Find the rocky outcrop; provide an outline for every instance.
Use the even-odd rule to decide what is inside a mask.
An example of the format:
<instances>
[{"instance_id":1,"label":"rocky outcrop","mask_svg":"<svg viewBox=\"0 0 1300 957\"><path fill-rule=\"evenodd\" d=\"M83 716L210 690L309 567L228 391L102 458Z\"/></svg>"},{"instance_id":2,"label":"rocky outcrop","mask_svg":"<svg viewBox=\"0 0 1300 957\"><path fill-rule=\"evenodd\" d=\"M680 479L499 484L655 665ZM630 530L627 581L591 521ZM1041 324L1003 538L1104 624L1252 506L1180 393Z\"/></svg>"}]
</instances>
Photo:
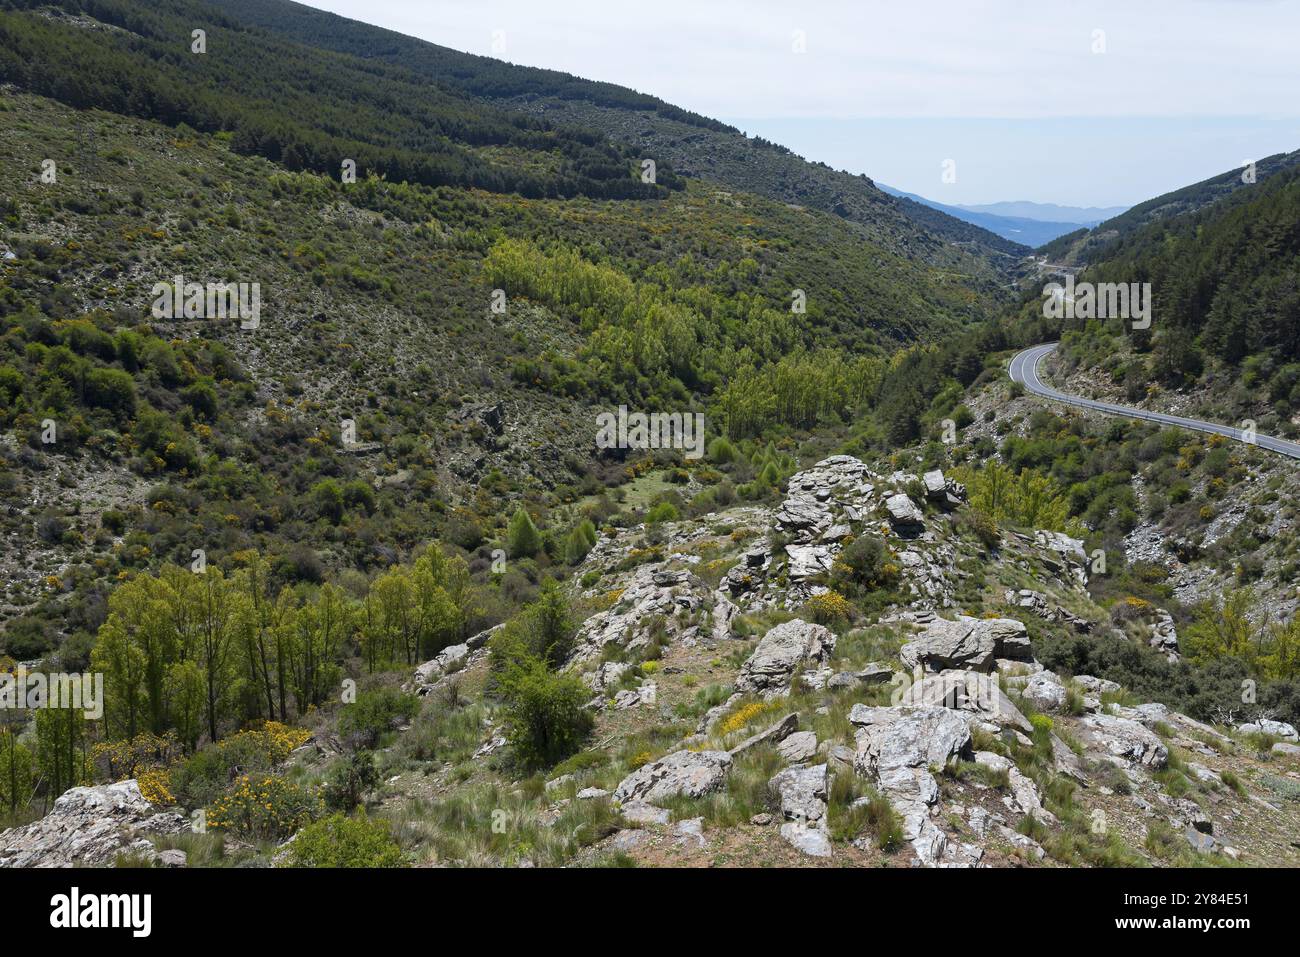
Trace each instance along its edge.
<instances>
[{"instance_id":1,"label":"rocky outcrop","mask_svg":"<svg viewBox=\"0 0 1300 957\"><path fill-rule=\"evenodd\" d=\"M421 696L426 696L440 686L443 680L486 657L486 646L491 636L504 626L498 625L470 637L466 642L446 647L431 660L423 663L415 669L411 681L406 684L406 689Z\"/></svg>"},{"instance_id":2,"label":"rocky outcrop","mask_svg":"<svg viewBox=\"0 0 1300 957\"><path fill-rule=\"evenodd\" d=\"M672 641L685 637L675 617L678 611L712 607L715 601L704 582L689 571L664 568L660 565L642 565L632 574L614 607L591 616L580 626L573 661L584 661L600 655L603 648L612 643L634 651L648 644L653 630L658 625L665 628L667 640Z\"/></svg>"},{"instance_id":3,"label":"rocky outcrop","mask_svg":"<svg viewBox=\"0 0 1300 957\"><path fill-rule=\"evenodd\" d=\"M1051 554L1042 558L1043 564L1050 570L1064 583L1086 586L1088 578L1088 558L1082 541L1059 532L1039 529L1032 540L1039 549Z\"/></svg>"},{"instance_id":4,"label":"rocky outcrop","mask_svg":"<svg viewBox=\"0 0 1300 957\"><path fill-rule=\"evenodd\" d=\"M1175 622L1170 614L1162 609L1158 609L1149 640L1149 645L1164 654L1170 662L1177 662L1180 658L1179 645Z\"/></svg>"},{"instance_id":5,"label":"rocky outcrop","mask_svg":"<svg viewBox=\"0 0 1300 957\"><path fill-rule=\"evenodd\" d=\"M619 803L644 802L650 804L680 795L692 798L698 798L722 788L732 761L731 755L724 751L706 751L696 752L681 750L645 765L625 777L615 790L614 797Z\"/></svg>"},{"instance_id":6,"label":"rocky outcrop","mask_svg":"<svg viewBox=\"0 0 1300 957\"><path fill-rule=\"evenodd\" d=\"M1237 725L1236 732L1244 734L1265 734L1280 738L1286 741L1294 742L1300 739L1295 727L1288 723L1266 719Z\"/></svg>"},{"instance_id":7,"label":"rocky outcrop","mask_svg":"<svg viewBox=\"0 0 1300 957\"><path fill-rule=\"evenodd\" d=\"M906 493L899 492L889 496L885 501L885 507L894 526L899 529L910 529L924 524L924 514Z\"/></svg>"},{"instance_id":8,"label":"rocky outcrop","mask_svg":"<svg viewBox=\"0 0 1300 957\"><path fill-rule=\"evenodd\" d=\"M923 668L934 673L952 668L985 672L992 670L996 658L1021 659L1030 657L1030 647L1027 630L1022 623L1013 619L976 619L963 616L956 620L934 619L919 638L905 644L899 652L900 659L908 669Z\"/></svg>"},{"instance_id":9,"label":"rocky outcrop","mask_svg":"<svg viewBox=\"0 0 1300 957\"><path fill-rule=\"evenodd\" d=\"M966 499L966 490L964 486L944 476L943 470L934 470L923 474L922 479L928 499L945 508L950 509L960 506Z\"/></svg>"},{"instance_id":10,"label":"rocky outcrop","mask_svg":"<svg viewBox=\"0 0 1300 957\"><path fill-rule=\"evenodd\" d=\"M136 853L153 859L156 852L148 836L181 833L189 828L188 821L179 813L159 811L144 799L135 779L112 784L73 788L59 797L47 815L38 821L0 833L0 867L42 867L111 866L120 853Z\"/></svg>"},{"instance_id":11,"label":"rocky outcrop","mask_svg":"<svg viewBox=\"0 0 1300 957\"><path fill-rule=\"evenodd\" d=\"M1044 594L1028 589L1021 589L1017 591L1007 590L1004 594L1004 600L1008 605L1026 610L1049 622L1065 624L1084 634L1092 631L1092 623L1055 604Z\"/></svg>"},{"instance_id":12,"label":"rocky outcrop","mask_svg":"<svg viewBox=\"0 0 1300 957\"><path fill-rule=\"evenodd\" d=\"M848 531L847 523L861 520L870 505L875 488L873 475L865 464L852 456L836 455L790 477L787 495L775 517L777 530L796 543L811 543L827 538L842 538Z\"/></svg>"},{"instance_id":13,"label":"rocky outcrop","mask_svg":"<svg viewBox=\"0 0 1300 957\"><path fill-rule=\"evenodd\" d=\"M996 730L1006 728L1026 734L1032 733L1032 726L1011 700L1002 691L994 677L978 672L952 670L936 675L928 675L908 686L901 696L900 704L907 706L941 707L964 713L971 720L991 727Z\"/></svg>"},{"instance_id":14,"label":"rocky outcrop","mask_svg":"<svg viewBox=\"0 0 1300 957\"><path fill-rule=\"evenodd\" d=\"M827 829L827 803L828 783L827 764L811 767L790 767L778 773L768 782L785 822L781 829L781 835L789 843L804 853L819 857L830 857L831 847Z\"/></svg>"},{"instance_id":15,"label":"rocky outcrop","mask_svg":"<svg viewBox=\"0 0 1300 957\"><path fill-rule=\"evenodd\" d=\"M939 785L928 768L942 767L955 757L970 752L971 735L966 722L957 712L939 707L871 707L856 705L850 713L850 722L857 727L855 769L879 788L902 819L904 836L923 865L957 864L970 861L959 846L950 848L945 833L930 819L931 808L939 801Z\"/></svg>"},{"instance_id":16,"label":"rocky outcrop","mask_svg":"<svg viewBox=\"0 0 1300 957\"><path fill-rule=\"evenodd\" d=\"M742 668L736 683L736 691L748 693L777 694L788 691L794 671L801 666L809 665L819 667L825 664L834 648L836 637L827 627L795 619L775 626L766 633Z\"/></svg>"},{"instance_id":17,"label":"rocky outcrop","mask_svg":"<svg viewBox=\"0 0 1300 957\"><path fill-rule=\"evenodd\" d=\"M1168 750L1158 736L1135 720L1106 714L1084 715L1080 720L1080 732L1086 746L1099 756L1120 763L1143 766L1156 770L1164 768L1168 762Z\"/></svg>"}]
</instances>

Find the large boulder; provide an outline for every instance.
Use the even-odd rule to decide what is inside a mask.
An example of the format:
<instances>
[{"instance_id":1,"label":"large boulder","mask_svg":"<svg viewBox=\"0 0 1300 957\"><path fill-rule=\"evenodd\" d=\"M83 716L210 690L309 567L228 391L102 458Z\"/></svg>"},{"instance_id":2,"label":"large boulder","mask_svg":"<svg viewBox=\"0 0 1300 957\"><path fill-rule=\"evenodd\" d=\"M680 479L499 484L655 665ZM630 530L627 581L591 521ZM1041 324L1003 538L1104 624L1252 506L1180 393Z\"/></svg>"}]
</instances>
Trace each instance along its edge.
<instances>
[{"instance_id":1,"label":"large boulder","mask_svg":"<svg viewBox=\"0 0 1300 957\"><path fill-rule=\"evenodd\" d=\"M835 557L829 546L819 545L798 545L792 544L786 546L786 552L789 558L788 573L790 579L797 581L826 574L831 570Z\"/></svg>"},{"instance_id":2,"label":"large boulder","mask_svg":"<svg viewBox=\"0 0 1300 957\"><path fill-rule=\"evenodd\" d=\"M903 665L912 670L921 667L928 671L937 672L954 669L989 672L998 658L1024 659L1029 657L1029 641L1026 626L1013 619L978 619L962 616L955 621L939 618L932 621L918 638L905 644L899 652Z\"/></svg>"},{"instance_id":3,"label":"large boulder","mask_svg":"<svg viewBox=\"0 0 1300 957\"><path fill-rule=\"evenodd\" d=\"M48 814L38 821L0 833L0 867L88 867L111 866L121 852L134 852L152 858L156 852L148 836L174 834L188 830L189 822L176 812L160 812L143 797L135 779L104 785L73 788L57 798Z\"/></svg>"},{"instance_id":4,"label":"large boulder","mask_svg":"<svg viewBox=\"0 0 1300 957\"><path fill-rule=\"evenodd\" d=\"M987 672L991 669L995 658L995 651L991 636L975 630L975 620L964 617L958 620L934 619L920 637L905 644L900 651L900 659L910 671L922 667L931 672L960 668Z\"/></svg>"},{"instance_id":5,"label":"large boulder","mask_svg":"<svg viewBox=\"0 0 1300 957\"><path fill-rule=\"evenodd\" d=\"M697 798L720 789L724 783L732 761L731 755L724 751L706 751L696 752L681 750L645 765L625 777L614 792L614 799L623 804L634 802L652 803L680 795Z\"/></svg>"},{"instance_id":6,"label":"large boulder","mask_svg":"<svg viewBox=\"0 0 1300 957\"><path fill-rule=\"evenodd\" d=\"M1117 692L1121 689L1121 685L1113 681L1089 675L1075 675L1073 680L1084 692L1095 695Z\"/></svg>"},{"instance_id":7,"label":"large boulder","mask_svg":"<svg viewBox=\"0 0 1300 957\"><path fill-rule=\"evenodd\" d=\"M818 742L815 732L809 731L794 732L777 745L777 750L783 759L793 764L803 763L810 760L817 754Z\"/></svg>"},{"instance_id":8,"label":"large boulder","mask_svg":"<svg viewBox=\"0 0 1300 957\"><path fill-rule=\"evenodd\" d=\"M1241 724L1236 727L1237 733L1249 734L1262 733L1293 742L1300 739L1296 729L1293 725L1275 720L1262 719L1258 721Z\"/></svg>"},{"instance_id":9,"label":"large boulder","mask_svg":"<svg viewBox=\"0 0 1300 957\"><path fill-rule=\"evenodd\" d=\"M1031 724L1001 689L995 677L972 671L951 670L937 675L928 675L908 686L902 695L899 704L906 706L941 707L965 713L968 719L1030 734L1033 729Z\"/></svg>"},{"instance_id":10,"label":"large boulder","mask_svg":"<svg viewBox=\"0 0 1300 957\"><path fill-rule=\"evenodd\" d=\"M782 814L786 819L812 823L824 821L827 811L828 773L826 763L810 767L799 766L787 768L777 773L769 782L769 787L777 801Z\"/></svg>"},{"instance_id":11,"label":"large boulder","mask_svg":"<svg viewBox=\"0 0 1300 957\"><path fill-rule=\"evenodd\" d=\"M925 473L922 478L926 493L926 497L946 508L951 509L960 506L966 498L966 490L963 485L945 477L943 471L938 469Z\"/></svg>"},{"instance_id":12,"label":"large boulder","mask_svg":"<svg viewBox=\"0 0 1300 957\"><path fill-rule=\"evenodd\" d=\"M827 799L828 785L827 764L821 764L814 767L793 767L781 771L770 780L769 785L785 820L780 832L783 839L802 852L811 856L831 857L831 846L827 829Z\"/></svg>"},{"instance_id":13,"label":"large boulder","mask_svg":"<svg viewBox=\"0 0 1300 957\"><path fill-rule=\"evenodd\" d=\"M925 866L968 866L978 859L959 846L950 846L944 832L931 821L930 810L939 800L939 786L928 768L943 766L955 756L970 753L971 737L966 721L957 712L939 707L871 707L856 705L850 713L850 722L857 726L855 769L879 788L901 819L904 838L911 845L919 863Z\"/></svg>"},{"instance_id":14,"label":"large boulder","mask_svg":"<svg viewBox=\"0 0 1300 957\"><path fill-rule=\"evenodd\" d=\"M836 637L827 627L795 619L775 626L767 632L744 665L736 682L736 689L741 692L776 693L788 690L793 672L802 665L821 666L825 664L834 648Z\"/></svg>"},{"instance_id":15,"label":"large boulder","mask_svg":"<svg viewBox=\"0 0 1300 957\"><path fill-rule=\"evenodd\" d=\"M1022 697L1031 703L1037 711L1049 713L1059 713L1065 709L1069 693L1056 674L1050 671L1043 671L1029 677L1021 690Z\"/></svg>"},{"instance_id":16,"label":"large boulder","mask_svg":"<svg viewBox=\"0 0 1300 957\"><path fill-rule=\"evenodd\" d=\"M899 769L914 768L942 767L951 759L969 749L971 737L967 722L954 711L940 707L871 707L859 704L854 706L849 715L849 721L857 727L855 767L864 776L883 780Z\"/></svg>"},{"instance_id":17,"label":"large boulder","mask_svg":"<svg viewBox=\"0 0 1300 957\"><path fill-rule=\"evenodd\" d=\"M1107 758L1133 765L1140 765L1159 770L1168 764L1168 750L1160 738L1137 721L1106 714L1084 715L1080 720L1080 731L1086 745L1092 750Z\"/></svg>"},{"instance_id":18,"label":"large boulder","mask_svg":"<svg viewBox=\"0 0 1300 957\"><path fill-rule=\"evenodd\" d=\"M921 510L906 493L899 492L889 496L885 501L885 507L893 524L900 528L910 528L924 524L924 516Z\"/></svg>"}]
</instances>

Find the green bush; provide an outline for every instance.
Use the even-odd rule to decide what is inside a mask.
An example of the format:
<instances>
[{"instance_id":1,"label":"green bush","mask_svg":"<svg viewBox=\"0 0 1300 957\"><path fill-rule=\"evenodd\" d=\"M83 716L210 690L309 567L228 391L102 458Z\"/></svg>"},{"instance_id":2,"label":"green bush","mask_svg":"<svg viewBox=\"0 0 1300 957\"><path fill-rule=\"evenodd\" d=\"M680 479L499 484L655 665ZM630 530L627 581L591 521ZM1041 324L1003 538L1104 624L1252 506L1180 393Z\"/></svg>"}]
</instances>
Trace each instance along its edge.
<instances>
[{"instance_id":1,"label":"green bush","mask_svg":"<svg viewBox=\"0 0 1300 957\"><path fill-rule=\"evenodd\" d=\"M528 659L539 659L555 669L566 661L572 652L576 631L576 624L563 592L555 582L548 582L543 585L539 598L492 636L489 643L492 669L501 674L511 663Z\"/></svg>"},{"instance_id":2,"label":"green bush","mask_svg":"<svg viewBox=\"0 0 1300 957\"><path fill-rule=\"evenodd\" d=\"M678 520L680 516L678 510L671 502L663 501L654 506L646 513L645 520L649 525L658 524L667 521L674 521Z\"/></svg>"},{"instance_id":3,"label":"green bush","mask_svg":"<svg viewBox=\"0 0 1300 957\"><path fill-rule=\"evenodd\" d=\"M542 546L541 535L528 512L521 506L516 511L509 524L507 536L507 551L510 558L532 557L538 554Z\"/></svg>"},{"instance_id":4,"label":"green bush","mask_svg":"<svg viewBox=\"0 0 1300 957\"><path fill-rule=\"evenodd\" d=\"M526 658L510 664L500 681L500 690L505 700L510 742L514 755L523 768L532 769L548 767L568 757L578 750L593 726L592 716L584 707L591 693L576 676L552 672L543 660Z\"/></svg>"},{"instance_id":5,"label":"green bush","mask_svg":"<svg viewBox=\"0 0 1300 957\"><path fill-rule=\"evenodd\" d=\"M91 369L85 380L84 393L87 404L124 415L132 415L136 408L136 394L134 381L130 375L118 369L106 368Z\"/></svg>"},{"instance_id":6,"label":"green bush","mask_svg":"<svg viewBox=\"0 0 1300 957\"><path fill-rule=\"evenodd\" d=\"M325 784L324 796L326 804L330 809L349 812L362 803L366 793L378 785L379 775L372 752L359 749L334 765Z\"/></svg>"},{"instance_id":7,"label":"green bush","mask_svg":"<svg viewBox=\"0 0 1300 957\"><path fill-rule=\"evenodd\" d=\"M360 693L354 703L343 706L338 723L339 733L348 744L357 749L374 748L383 734L391 730L398 719L411 720L419 709L419 697L390 688L383 688Z\"/></svg>"},{"instance_id":8,"label":"green bush","mask_svg":"<svg viewBox=\"0 0 1300 957\"><path fill-rule=\"evenodd\" d=\"M401 849L391 834L388 822L383 820L370 820L364 814L351 818L337 813L304 827L293 840L287 858L278 866L298 868L392 868L404 866L404 861Z\"/></svg>"},{"instance_id":9,"label":"green bush","mask_svg":"<svg viewBox=\"0 0 1300 957\"><path fill-rule=\"evenodd\" d=\"M580 563L595 545L597 541L597 534L595 526L590 519L584 519L571 530L565 542L564 551L564 561L570 565L576 565Z\"/></svg>"}]
</instances>

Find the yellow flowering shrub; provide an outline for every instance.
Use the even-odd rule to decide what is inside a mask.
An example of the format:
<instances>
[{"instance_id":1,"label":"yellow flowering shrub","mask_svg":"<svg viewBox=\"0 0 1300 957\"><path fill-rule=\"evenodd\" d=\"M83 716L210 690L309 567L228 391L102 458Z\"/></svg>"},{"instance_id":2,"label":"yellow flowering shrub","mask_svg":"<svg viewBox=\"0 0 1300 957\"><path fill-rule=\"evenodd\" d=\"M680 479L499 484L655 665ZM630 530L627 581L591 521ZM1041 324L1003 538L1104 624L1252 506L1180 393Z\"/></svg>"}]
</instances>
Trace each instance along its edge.
<instances>
[{"instance_id":1,"label":"yellow flowering shrub","mask_svg":"<svg viewBox=\"0 0 1300 957\"><path fill-rule=\"evenodd\" d=\"M717 733L724 737L745 727L761 716L779 710L785 706L785 702L779 699L772 702L753 702L742 705L721 721L717 727Z\"/></svg>"},{"instance_id":2,"label":"yellow flowering shrub","mask_svg":"<svg viewBox=\"0 0 1300 957\"><path fill-rule=\"evenodd\" d=\"M90 759L100 779L111 781L125 780L134 777L138 780L147 772L157 770L163 774L182 757L182 750L174 732L169 731L162 735L145 732L138 733L133 739L99 742L93 745L90 752Z\"/></svg>"},{"instance_id":3,"label":"yellow flowering shrub","mask_svg":"<svg viewBox=\"0 0 1300 957\"><path fill-rule=\"evenodd\" d=\"M264 721L258 725L230 736L219 744L225 750L235 752L245 749L250 749L264 756L267 764L272 766L287 760L291 752L305 743L312 736L310 731L273 721Z\"/></svg>"},{"instance_id":4,"label":"yellow flowering shrub","mask_svg":"<svg viewBox=\"0 0 1300 957\"><path fill-rule=\"evenodd\" d=\"M624 589L619 588L608 591L591 599L591 606L597 611L602 611L607 610L615 606L621 598L624 593Z\"/></svg>"},{"instance_id":5,"label":"yellow flowering shrub","mask_svg":"<svg viewBox=\"0 0 1300 957\"><path fill-rule=\"evenodd\" d=\"M257 840L283 840L319 816L324 811L319 793L301 787L285 779L271 776L255 778L245 775L237 779L228 792L215 799L207 812L207 824L209 828L228 831L245 838Z\"/></svg>"},{"instance_id":6,"label":"yellow flowering shrub","mask_svg":"<svg viewBox=\"0 0 1300 957\"><path fill-rule=\"evenodd\" d=\"M838 621L847 620L852 613L852 606L844 596L834 591L828 591L812 596L805 604L806 614L815 622L823 625Z\"/></svg>"},{"instance_id":7,"label":"yellow flowering shrub","mask_svg":"<svg viewBox=\"0 0 1300 957\"><path fill-rule=\"evenodd\" d=\"M163 769L151 769L137 774L137 783L142 796L153 805L160 807L170 806L176 802L169 788L169 773Z\"/></svg>"}]
</instances>

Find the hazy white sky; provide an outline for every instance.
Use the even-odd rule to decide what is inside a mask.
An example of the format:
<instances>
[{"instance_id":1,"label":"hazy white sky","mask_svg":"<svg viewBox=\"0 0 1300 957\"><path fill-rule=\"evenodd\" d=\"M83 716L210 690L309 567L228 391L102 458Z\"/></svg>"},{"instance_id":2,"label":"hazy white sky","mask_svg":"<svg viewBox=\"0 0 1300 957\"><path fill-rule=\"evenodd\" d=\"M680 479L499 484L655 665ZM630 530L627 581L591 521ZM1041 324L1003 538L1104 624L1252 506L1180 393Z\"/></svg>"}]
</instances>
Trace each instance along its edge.
<instances>
[{"instance_id":1,"label":"hazy white sky","mask_svg":"<svg viewBox=\"0 0 1300 957\"><path fill-rule=\"evenodd\" d=\"M1019 199L1102 205L1129 203L1270 153L1300 147L1300 0L860 0L856 2L741 0L657 0L653 3L586 0L311 0L311 5L455 48L629 86L777 140L807 156L951 203ZM958 160L958 183L940 184L940 163L948 157ZM1073 142L1060 119L1087 117ZM1071 150L1068 183L1058 161ZM1165 122L1145 125L1133 119L1149 117Z\"/></svg>"}]
</instances>

